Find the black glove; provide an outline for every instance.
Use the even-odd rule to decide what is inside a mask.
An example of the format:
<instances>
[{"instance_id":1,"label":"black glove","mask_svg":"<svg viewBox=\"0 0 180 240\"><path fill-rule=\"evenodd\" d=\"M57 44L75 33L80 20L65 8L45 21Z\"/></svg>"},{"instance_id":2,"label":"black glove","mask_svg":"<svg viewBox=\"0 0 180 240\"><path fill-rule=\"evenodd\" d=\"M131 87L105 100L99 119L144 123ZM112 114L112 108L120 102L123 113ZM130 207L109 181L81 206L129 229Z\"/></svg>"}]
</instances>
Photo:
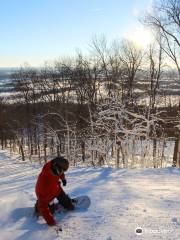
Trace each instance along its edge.
<instances>
[{"instance_id":1,"label":"black glove","mask_svg":"<svg viewBox=\"0 0 180 240\"><path fill-rule=\"evenodd\" d=\"M67 180L65 179L62 180L63 186L66 186L67 184Z\"/></svg>"},{"instance_id":2,"label":"black glove","mask_svg":"<svg viewBox=\"0 0 180 240\"><path fill-rule=\"evenodd\" d=\"M61 225L60 227L57 223L56 225L54 225L52 226L57 234L60 232L58 231L62 231Z\"/></svg>"}]
</instances>

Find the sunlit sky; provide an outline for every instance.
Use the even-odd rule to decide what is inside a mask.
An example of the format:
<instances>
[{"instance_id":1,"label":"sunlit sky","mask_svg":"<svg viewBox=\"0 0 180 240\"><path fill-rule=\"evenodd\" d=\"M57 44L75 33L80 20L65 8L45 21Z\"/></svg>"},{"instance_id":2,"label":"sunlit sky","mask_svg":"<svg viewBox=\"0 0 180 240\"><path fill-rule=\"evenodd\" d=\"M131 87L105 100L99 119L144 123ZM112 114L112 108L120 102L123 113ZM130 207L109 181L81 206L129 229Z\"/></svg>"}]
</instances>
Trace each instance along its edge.
<instances>
[{"instance_id":1,"label":"sunlit sky","mask_svg":"<svg viewBox=\"0 0 180 240\"><path fill-rule=\"evenodd\" d=\"M0 28L1 32L0 43L0 67L17 67L27 62L33 66L41 66L46 61L50 61L64 55L74 55L76 48L86 51L93 36L97 35L105 35L109 41L119 38L127 37L136 40L140 45L143 38L142 44L149 39L143 36L148 36L141 27L139 30L138 18L142 12L149 8L152 0L0 0Z\"/></svg>"}]
</instances>

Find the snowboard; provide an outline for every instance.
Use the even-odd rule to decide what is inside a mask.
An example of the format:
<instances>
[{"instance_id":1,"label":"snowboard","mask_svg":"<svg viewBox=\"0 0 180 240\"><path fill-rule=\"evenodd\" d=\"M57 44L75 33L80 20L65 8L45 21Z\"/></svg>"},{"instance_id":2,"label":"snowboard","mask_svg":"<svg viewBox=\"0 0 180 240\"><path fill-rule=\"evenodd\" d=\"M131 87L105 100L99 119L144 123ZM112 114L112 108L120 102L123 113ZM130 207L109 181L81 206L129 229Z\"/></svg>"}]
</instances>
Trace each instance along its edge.
<instances>
[{"instance_id":1,"label":"snowboard","mask_svg":"<svg viewBox=\"0 0 180 240\"><path fill-rule=\"evenodd\" d=\"M88 209L91 203L90 198L88 196L84 195L80 196L79 196L72 198L72 202L75 207L74 211L75 210L84 210ZM61 204L57 203L55 203L55 208L57 212L61 212L61 211L65 212L66 211Z\"/></svg>"},{"instance_id":2,"label":"snowboard","mask_svg":"<svg viewBox=\"0 0 180 240\"><path fill-rule=\"evenodd\" d=\"M78 196L72 199L73 204L75 207L75 209L88 209L91 203L90 198L88 196L84 195L85 196L81 195L83 196Z\"/></svg>"}]
</instances>

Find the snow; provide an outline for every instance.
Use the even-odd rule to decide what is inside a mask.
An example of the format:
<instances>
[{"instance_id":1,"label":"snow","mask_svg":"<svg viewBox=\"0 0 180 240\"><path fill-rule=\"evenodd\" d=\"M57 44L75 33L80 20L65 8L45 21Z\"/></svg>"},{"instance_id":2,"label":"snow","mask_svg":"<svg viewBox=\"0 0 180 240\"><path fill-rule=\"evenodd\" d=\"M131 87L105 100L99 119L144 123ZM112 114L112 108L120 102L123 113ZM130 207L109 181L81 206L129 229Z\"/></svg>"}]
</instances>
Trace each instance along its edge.
<instances>
[{"instance_id":1,"label":"snow","mask_svg":"<svg viewBox=\"0 0 180 240\"><path fill-rule=\"evenodd\" d=\"M33 206L36 199L34 191L34 186L39 172L42 168L37 163L23 162L15 155L11 156L7 151L0 151L0 240L34 240L41 239L50 240L54 239L69 240L89 240L93 239L104 240L118 240L155 239L176 240L180 239L180 170L175 168L153 169L133 169L129 170L125 169L105 168L91 168L71 167L67 174L68 185L65 189L71 196L84 195L88 195L91 199L91 205L89 209L85 211L77 211L59 214L54 215L56 219L63 229L58 236L52 227L47 226L42 218L37 219L33 214ZM136 235L135 228L142 229L142 235Z\"/></svg>"}]
</instances>

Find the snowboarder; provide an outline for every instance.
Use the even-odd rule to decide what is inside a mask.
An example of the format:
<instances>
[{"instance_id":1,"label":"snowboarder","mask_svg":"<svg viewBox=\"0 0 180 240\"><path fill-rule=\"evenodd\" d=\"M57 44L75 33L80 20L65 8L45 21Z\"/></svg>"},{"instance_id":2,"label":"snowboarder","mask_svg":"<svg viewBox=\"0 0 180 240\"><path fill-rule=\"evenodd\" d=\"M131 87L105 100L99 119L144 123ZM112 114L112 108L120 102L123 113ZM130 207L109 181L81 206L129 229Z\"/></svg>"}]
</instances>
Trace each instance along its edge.
<instances>
[{"instance_id":1,"label":"snowboarder","mask_svg":"<svg viewBox=\"0 0 180 240\"><path fill-rule=\"evenodd\" d=\"M53 216L54 210L55 212L54 206L54 202L52 205L51 202L56 198L63 207L68 210L74 210L74 206L72 202L72 199L66 194L61 186L61 181L64 187L67 183L64 172L68 170L69 166L69 164L68 160L63 157L56 157L50 161L45 164L40 174L39 174L35 189L36 194L37 198L37 201L35 205L35 209L36 213L38 213L43 216L48 225L52 226L56 226L56 222Z\"/></svg>"}]
</instances>

